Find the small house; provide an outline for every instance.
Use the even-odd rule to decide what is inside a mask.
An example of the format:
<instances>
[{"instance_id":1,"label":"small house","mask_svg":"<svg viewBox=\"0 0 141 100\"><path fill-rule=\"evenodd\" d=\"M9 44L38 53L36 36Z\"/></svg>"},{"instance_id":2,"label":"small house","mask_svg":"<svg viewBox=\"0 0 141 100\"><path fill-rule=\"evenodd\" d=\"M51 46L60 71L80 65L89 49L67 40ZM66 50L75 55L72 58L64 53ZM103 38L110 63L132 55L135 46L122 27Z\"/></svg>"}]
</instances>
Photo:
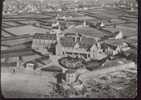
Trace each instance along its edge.
<instances>
[{"instance_id":1,"label":"small house","mask_svg":"<svg viewBox=\"0 0 141 100\"><path fill-rule=\"evenodd\" d=\"M24 68L27 70L31 71L35 70L38 66L37 63L36 63L32 61L29 61L24 63Z\"/></svg>"}]
</instances>

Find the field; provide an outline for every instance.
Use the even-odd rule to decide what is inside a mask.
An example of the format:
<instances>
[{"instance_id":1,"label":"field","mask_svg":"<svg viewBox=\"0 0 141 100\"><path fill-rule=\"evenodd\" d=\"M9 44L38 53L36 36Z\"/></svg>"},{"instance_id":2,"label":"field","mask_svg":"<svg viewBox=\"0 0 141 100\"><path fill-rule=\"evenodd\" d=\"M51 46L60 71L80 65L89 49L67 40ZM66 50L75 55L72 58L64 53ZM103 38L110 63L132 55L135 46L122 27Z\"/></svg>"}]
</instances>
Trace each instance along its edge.
<instances>
[{"instance_id":1,"label":"field","mask_svg":"<svg viewBox=\"0 0 141 100\"><path fill-rule=\"evenodd\" d=\"M15 57L22 56L24 62L42 60L43 63L45 63L45 66L41 65L44 67L55 65L61 67L63 67L57 62L62 56L51 55L49 59L40 59L45 56L33 51L31 47L32 38L35 33L42 33L47 34L51 29L51 24L57 20L56 15L70 17L66 20L58 20L67 24L69 26L74 25L74 26L65 30L62 30L62 33L69 32L79 32L87 36L92 37L102 37L105 35L109 35L113 34L118 30L122 31L124 37L125 35L124 41L128 42L132 46L137 47L137 16L131 12L127 12L122 9L118 8L96 8L98 9L93 9L77 11L61 12L47 12L39 14L27 14L3 16L2 23L2 28L1 33L2 39L1 41L3 46L2 56L2 61L9 59L9 63L16 63L16 58ZM38 97L41 98L46 97L49 95L52 88L49 82L56 82L53 72L42 72L38 70L33 71L29 71L25 69L18 69L15 73L11 71L13 67L7 66L1 66L1 81L2 93L4 97L11 98L34 98ZM104 82L99 80L102 76L100 78L99 74L104 75L106 77L110 76L106 73L119 72L118 76L121 70L129 70L133 72L129 67L130 67L136 70L136 66L133 67L126 65L115 67L114 62L104 66L114 66L113 68L109 67L103 68L99 70L89 71L87 70L80 78L81 80L86 81L90 79L94 80L95 79L100 82ZM98 29L96 25L99 21L103 21L105 25L104 28ZM83 27L84 20L89 27ZM110 81L104 81L105 83L107 82L111 85ZM109 80L115 80L113 78ZM113 26L116 25L116 28ZM133 48L136 49L138 48Z\"/></svg>"},{"instance_id":2,"label":"field","mask_svg":"<svg viewBox=\"0 0 141 100\"><path fill-rule=\"evenodd\" d=\"M56 81L54 77L53 78L53 74L48 72L44 73L43 72L41 73L37 72L39 73L29 72L25 71L24 73L24 71L15 73L10 72L8 68L4 68L2 67L1 79L2 95L7 98L27 98L44 97L45 95L49 95L50 89L52 89L49 83L50 82L54 82Z\"/></svg>"}]
</instances>

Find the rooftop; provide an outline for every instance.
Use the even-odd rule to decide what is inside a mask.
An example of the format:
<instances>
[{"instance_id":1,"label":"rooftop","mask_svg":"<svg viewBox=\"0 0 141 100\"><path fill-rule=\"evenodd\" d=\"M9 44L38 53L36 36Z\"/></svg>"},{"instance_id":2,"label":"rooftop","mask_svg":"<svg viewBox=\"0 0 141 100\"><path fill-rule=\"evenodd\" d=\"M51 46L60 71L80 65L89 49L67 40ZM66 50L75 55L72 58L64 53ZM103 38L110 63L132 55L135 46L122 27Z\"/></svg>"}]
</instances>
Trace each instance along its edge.
<instances>
[{"instance_id":1,"label":"rooftop","mask_svg":"<svg viewBox=\"0 0 141 100\"><path fill-rule=\"evenodd\" d=\"M76 42L75 43L73 37L63 37L60 39L60 43L61 43L63 47L75 47L73 46L77 43Z\"/></svg>"},{"instance_id":2,"label":"rooftop","mask_svg":"<svg viewBox=\"0 0 141 100\"><path fill-rule=\"evenodd\" d=\"M74 47L77 43L79 46L79 48L89 49L92 45L96 43L96 41L92 38L90 38L82 36L80 41L75 41L73 37L62 37L60 40L61 43L63 47Z\"/></svg>"}]
</instances>

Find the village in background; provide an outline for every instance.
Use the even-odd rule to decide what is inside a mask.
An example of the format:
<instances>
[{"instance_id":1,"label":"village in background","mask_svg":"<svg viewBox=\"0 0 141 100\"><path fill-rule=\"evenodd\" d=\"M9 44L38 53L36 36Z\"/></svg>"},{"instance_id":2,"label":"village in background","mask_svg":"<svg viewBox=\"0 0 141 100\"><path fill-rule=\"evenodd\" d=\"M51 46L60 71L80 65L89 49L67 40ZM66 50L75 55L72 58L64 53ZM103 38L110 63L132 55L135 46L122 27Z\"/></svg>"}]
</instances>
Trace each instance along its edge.
<instances>
[{"instance_id":1,"label":"village in background","mask_svg":"<svg viewBox=\"0 0 141 100\"><path fill-rule=\"evenodd\" d=\"M2 95L6 98L135 98L137 95L137 53L138 7L137 0L4 0L3 5L2 19L1 36L1 83Z\"/></svg>"}]
</instances>

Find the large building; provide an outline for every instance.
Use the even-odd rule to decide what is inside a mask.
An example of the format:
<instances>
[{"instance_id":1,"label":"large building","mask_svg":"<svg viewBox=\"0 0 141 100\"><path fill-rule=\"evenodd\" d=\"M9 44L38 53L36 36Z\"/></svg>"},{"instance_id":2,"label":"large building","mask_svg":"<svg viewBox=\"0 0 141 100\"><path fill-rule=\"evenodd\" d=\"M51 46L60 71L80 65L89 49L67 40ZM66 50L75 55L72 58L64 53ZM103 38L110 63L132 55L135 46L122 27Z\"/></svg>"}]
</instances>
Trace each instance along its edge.
<instances>
[{"instance_id":1,"label":"large building","mask_svg":"<svg viewBox=\"0 0 141 100\"><path fill-rule=\"evenodd\" d=\"M57 43L56 34L52 34L48 33L46 34L36 33L33 37L32 45L32 49L37 50L35 51L40 51L42 53L46 53L53 52L54 54L53 50L54 51L56 43Z\"/></svg>"},{"instance_id":2,"label":"large building","mask_svg":"<svg viewBox=\"0 0 141 100\"><path fill-rule=\"evenodd\" d=\"M52 28L53 28L51 32L46 34L36 33L33 38L32 48L37 51L39 51L44 54L48 54L52 53L58 56L67 56L78 57L83 58L87 60L93 59L100 60L106 57L111 53L111 55L114 55L119 53L125 47L129 47L123 42L119 40L121 40L123 36L121 32L119 32L115 33L115 36L109 40L105 41L105 44L101 46L101 42L100 41L104 35L104 33L90 27L86 25L85 21L83 24L84 25L79 25L75 27L69 28L64 31L61 30L59 26L60 26L59 22L52 24Z\"/></svg>"},{"instance_id":3,"label":"large building","mask_svg":"<svg viewBox=\"0 0 141 100\"><path fill-rule=\"evenodd\" d=\"M68 34L63 37L61 37L56 46L56 53L57 55L61 55L77 57L81 57L87 59L101 59L106 56L102 50L99 43L94 39L92 38L83 36L79 34L69 33L71 34Z\"/></svg>"}]
</instances>

